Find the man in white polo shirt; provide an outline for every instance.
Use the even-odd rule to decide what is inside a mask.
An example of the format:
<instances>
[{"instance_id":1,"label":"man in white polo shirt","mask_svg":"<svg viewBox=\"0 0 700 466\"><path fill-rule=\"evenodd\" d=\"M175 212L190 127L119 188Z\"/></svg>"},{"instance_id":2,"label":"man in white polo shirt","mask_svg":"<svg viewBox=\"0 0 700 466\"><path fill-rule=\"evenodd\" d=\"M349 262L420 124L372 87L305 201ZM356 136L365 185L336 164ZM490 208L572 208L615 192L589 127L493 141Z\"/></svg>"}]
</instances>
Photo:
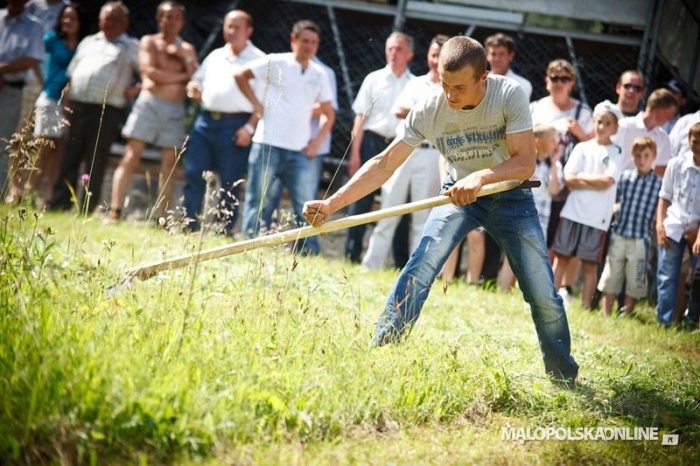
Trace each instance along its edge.
<instances>
[{"instance_id":1,"label":"man in white polo shirt","mask_svg":"<svg viewBox=\"0 0 700 466\"><path fill-rule=\"evenodd\" d=\"M425 141L416 147L408 161L397 170L381 188L381 208L384 209L406 203L409 193L411 201L418 201L436 195L440 186L439 174L438 170L440 155L436 147ZM428 73L412 79L407 83L392 109L393 114L402 120L406 118L412 107L428 94L441 88L437 67L438 59L442 46L449 38L444 35L437 35L431 41L427 55ZM378 221L370 237L367 250L362 260L362 265L369 269L378 269L386 266L389 258L394 233L399 225L400 217L391 217ZM411 213L411 229L409 255L417 248L430 209Z\"/></svg>"},{"instance_id":2,"label":"man in white polo shirt","mask_svg":"<svg viewBox=\"0 0 700 466\"><path fill-rule=\"evenodd\" d=\"M394 32L386 39L385 48L386 66L367 75L363 82L352 106L355 116L352 132L352 140L348 165L348 173L351 177L364 163L387 147L396 135L396 129L401 121L390 111L408 81L414 77L408 68L408 64L413 57L413 38L401 32ZM344 255L352 262L359 263L361 259L365 229L365 224L348 229ZM374 195L370 194L349 205L348 215L356 215L370 212Z\"/></svg>"},{"instance_id":3,"label":"man in white polo shirt","mask_svg":"<svg viewBox=\"0 0 700 466\"><path fill-rule=\"evenodd\" d=\"M518 74L513 71L510 66L515 57L516 49L515 41L512 37L502 33L498 33L488 37L484 44L487 54L487 59L490 68L490 72L498 75L502 75L512 79L519 83L530 100L532 92L532 86L529 80Z\"/></svg>"},{"instance_id":4,"label":"man in white polo shirt","mask_svg":"<svg viewBox=\"0 0 700 466\"><path fill-rule=\"evenodd\" d=\"M253 106L240 91L238 86L232 78L233 74L257 58L265 55L248 40L253 32L253 20L249 14L241 10L233 10L226 15L223 26L223 35L226 43L223 47L213 50L205 59L187 86L187 96L202 104L190 133L186 146L184 170L185 180L183 205L190 230L197 230L200 226L199 220L207 184L202 175L205 171L218 172L221 188L217 212L224 234L231 235L236 224L240 194L240 181L245 179L251 142L257 120L253 115Z\"/></svg>"},{"instance_id":5,"label":"man in white polo shirt","mask_svg":"<svg viewBox=\"0 0 700 466\"><path fill-rule=\"evenodd\" d=\"M335 112L332 106L332 93L326 71L311 59L316 55L320 41L320 29L316 23L303 19L294 24L290 37L292 52L271 54L251 62L234 76L241 91L253 105L253 117L260 119L251 148L244 206L242 232L249 238L256 236L271 225L273 212L266 200L270 188L277 179L289 192L298 225L304 223L302 212L304 203L316 197L315 159L335 120ZM311 122L315 104L320 104L321 124L315 137L311 137ZM260 102L249 82L253 77L265 83L264 95L266 101ZM296 245L296 249L306 254L318 254L317 242Z\"/></svg>"}]
</instances>

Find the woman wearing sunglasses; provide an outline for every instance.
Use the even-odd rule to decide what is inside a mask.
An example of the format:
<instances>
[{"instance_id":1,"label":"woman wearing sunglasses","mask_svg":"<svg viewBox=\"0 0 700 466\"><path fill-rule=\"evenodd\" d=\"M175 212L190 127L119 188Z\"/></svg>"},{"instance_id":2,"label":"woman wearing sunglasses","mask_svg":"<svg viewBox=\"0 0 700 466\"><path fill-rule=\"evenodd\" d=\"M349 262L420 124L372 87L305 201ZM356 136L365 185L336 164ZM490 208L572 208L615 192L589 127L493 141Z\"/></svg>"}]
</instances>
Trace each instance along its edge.
<instances>
[{"instance_id":1,"label":"woman wearing sunglasses","mask_svg":"<svg viewBox=\"0 0 700 466\"><path fill-rule=\"evenodd\" d=\"M549 63L546 72L545 82L548 95L531 103L530 108L534 125L539 123L552 125L557 131L557 138L559 145L559 156L563 166L566 162L568 156L576 143L591 139L593 135L593 124L591 107L571 96L576 84L576 71L571 63L563 59L558 59ZM565 187L558 196L554 196L551 205L550 220L547 232L547 247L551 247L559 220L559 214L566 198L567 192ZM563 284L570 287L579 269L574 265L572 269L564 278ZM570 290L559 290L564 294L570 294ZM566 301L569 296L562 296Z\"/></svg>"}]
</instances>

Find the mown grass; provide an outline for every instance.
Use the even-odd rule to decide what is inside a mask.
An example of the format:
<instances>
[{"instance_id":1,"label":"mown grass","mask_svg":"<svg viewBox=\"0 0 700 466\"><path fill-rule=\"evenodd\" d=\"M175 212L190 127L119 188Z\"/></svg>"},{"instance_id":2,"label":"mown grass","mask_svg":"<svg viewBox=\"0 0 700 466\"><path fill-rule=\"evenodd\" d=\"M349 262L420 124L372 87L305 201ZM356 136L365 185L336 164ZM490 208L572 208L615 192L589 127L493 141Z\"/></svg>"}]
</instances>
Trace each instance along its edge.
<instances>
[{"instance_id":1,"label":"mown grass","mask_svg":"<svg viewBox=\"0 0 700 466\"><path fill-rule=\"evenodd\" d=\"M396 272L368 272L344 262L317 257L295 258L282 248L268 248L163 273L107 297L104 290L120 281L126 268L197 250L199 235L182 236L131 224L105 228L98 218L43 214L17 207L2 206L0 215L0 464L456 464L697 464L700 459L700 334L663 330L653 323L653 309L642 307L637 319L610 319L573 307L569 312L574 354L581 367L579 387L572 392L556 388L545 378L533 325L519 293L499 294L464 285L436 286L411 337L403 344L371 350L369 336ZM662 446L660 441L506 441L501 438L502 427L659 427L659 433L679 433L679 446ZM204 247L223 244L225 240L206 236Z\"/></svg>"}]
</instances>

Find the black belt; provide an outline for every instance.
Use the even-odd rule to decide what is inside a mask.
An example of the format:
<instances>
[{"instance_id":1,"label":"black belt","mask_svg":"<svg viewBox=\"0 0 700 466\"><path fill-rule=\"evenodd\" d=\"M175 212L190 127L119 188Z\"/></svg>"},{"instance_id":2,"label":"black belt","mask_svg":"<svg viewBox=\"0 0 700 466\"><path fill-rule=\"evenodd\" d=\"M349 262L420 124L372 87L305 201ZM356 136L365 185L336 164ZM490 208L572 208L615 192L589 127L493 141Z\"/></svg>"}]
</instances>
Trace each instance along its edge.
<instances>
[{"instance_id":1,"label":"black belt","mask_svg":"<svg viewBox=\"0 0 700 466\"><path fill-rule=\"evenodd\" d=\"M392 142L394 138L392 137L386 137L373 131L369 130L365 130L366 133L368 133L376 138L380 139L382 141L387 145L391 143Z\"/></svg>"},{"instance_id":2,"label":"black belt","mask_svg":"<svg viewBox=\"0 0 700 466\"><path fill-rule=\"evenodd\" d=\"M236 112L232 113L224 112L213 111L203 110L203 113L215 120L225 119L244 118L249 118L251 115L251 113L245 112Z\"/></svg>"},{"instance_id":3,"label":"black belt","mask_svg":"<svg viewBox=\"0 0 700 466\"><path fill-rule=\"evenodd\" d=\"M437 147L432 144L428 142L423 142L417 147L424 148L431 148L435 149Z\"/></svg>"},{"instance_id":4,"label":"black belt","mask_svg":"<svg viewBox=\"0 0 700 466\"><path fill-rule=\"evenodd\" d=\"M25 86L25 82L23 81L6 81L3 83L7 86L19 89L21 89Z\"/></svg>"}]
</instances>

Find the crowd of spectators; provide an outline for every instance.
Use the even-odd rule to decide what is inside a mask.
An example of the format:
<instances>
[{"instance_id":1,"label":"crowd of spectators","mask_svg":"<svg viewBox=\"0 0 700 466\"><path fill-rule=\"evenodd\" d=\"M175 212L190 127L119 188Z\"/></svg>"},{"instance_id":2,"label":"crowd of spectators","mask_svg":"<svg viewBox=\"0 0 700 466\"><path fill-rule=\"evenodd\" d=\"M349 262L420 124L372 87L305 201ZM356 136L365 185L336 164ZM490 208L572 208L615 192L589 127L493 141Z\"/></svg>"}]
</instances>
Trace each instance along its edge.
<instances>
[{"instance_id":1,"label":"crowd of spectators","mask_svg":"<svg viewBox=\"0 0 700 466\"><path fill-rule=\"evenodd\" d=\"M297 21L290 32L290 53L266 54L252 43L253 18L243 10L230 11L223 20L224 46L211 52L200 65L195 48L179 36L187 19L185 7L177 1L163 1L154 12L159 30L138 40L128 35L129 9L120 1L107 1L99 12L99 32L86 37L87 21L80 4L63 0L8 0L6 9L0 11L0 105L5 113L0 126L2 198L11 203L31 195L45 209L91 212L102 206L106 224L122 221L131 179L148 144L161 150L159 196L152 208L156 226L180 213L176 223L191 231L212 226L203 205L216 205L214 227L220 234L253 237L273 229L280 221L280 199L285 188L290 194L296 226L302 224L302 206L318 194L322 157L330 152L330 135L338 109L334 71L316 57L323 36L319 26L308 20ZM647 296L658 301L658 321L667 327L679 323L687 307L686 325L697 328L700 290L696 261L700 248L697 232L700 222L700 112L681 115L688 96L685 86L675 79L652 91L637 70L623 70L614 86L618 100L590 106L575 97L579 75L569 60L553 59L544 70L547 96L529 103L538 157L534 175L542 184L534 193L559 292L568 303L581 282L581 305L592 309L601 294L603 314L610 316L619 294L620 315L633 315L635 302ZM367 75L351 108L355 116L348 162L349 175L391 143L420 94L440 85L436 60L447 37L438 35L427 44L428 74L417 77L409 71L415 45L411 36L395 31L385 44L386 66ZM453 168L439 156L439 148L427 143L416 148L409 164L378 191L348 207L349 215L372 210L376 195L384 208L436 194L441 180ZM403 241L410 255L426 218L419 213L408 220L409 227L393 218L376 224L366 252L365 227L349 229L344 257L371 270L392 265L391 253ZM468 233L467 282L477 284L498 277L498 286L505 291L516 284L508 262L485 228ZM532 84L513 70L516 40L500 32L483 41L490 72L513 79L531 99ZM99 204L112 143L121 134L127 142L124 155L114 173L109 205ZM15 133L26 133L26 122L32 123L36 157L21 157ZM184 200L173 199L173 174L180 155L184 158ZM442 267L441 277L448 283L460 274L460 246ZM217 174L220 187L213 202L205 202L209 172ZM321 253L319 239L312 237L294 249L309 254ZM185 128L185 105L188 98L198 109L191 128ZM686 301L684 283L693 290ZM405 263L395 252L394 265Z\"/></svg>"}]
</instances>

